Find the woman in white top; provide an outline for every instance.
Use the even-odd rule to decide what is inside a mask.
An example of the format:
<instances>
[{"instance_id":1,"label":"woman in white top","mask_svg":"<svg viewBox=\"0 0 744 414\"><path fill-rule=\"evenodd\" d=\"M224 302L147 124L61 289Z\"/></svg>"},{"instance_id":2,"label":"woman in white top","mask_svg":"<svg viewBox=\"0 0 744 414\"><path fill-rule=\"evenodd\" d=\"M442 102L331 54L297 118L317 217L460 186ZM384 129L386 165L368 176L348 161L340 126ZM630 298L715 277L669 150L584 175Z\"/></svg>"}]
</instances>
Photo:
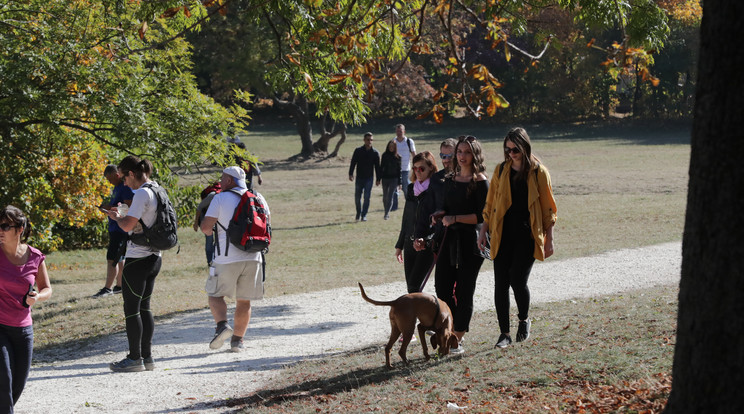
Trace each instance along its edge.
<instances>
[{"instance_id":1,"label":"woman in white top","mask_svg":"<svg viewBox=\"0 0 744 414\"><path fill-rule=\"evenodd\" d=\"M155 369L151 351L154 328L154 320L150 305L155 279L161 268L161 252L151 247L132 243L131 236L127 246L126 258L123 274L122 290L127 334L129 345L129 355L120 361L110 364L110 369L115 372L134 372ZM108 211L109 216L116 221L120 227L131 235L142 232L141 219L145 226L151 227L156 222L157 198L151 188L159 185L150 179L153 169L152 162L131 155L124 158L118 165L124 184L134 190L134 197L128 211L123 214L115 207Z\"/></svg>"}]
</instances>

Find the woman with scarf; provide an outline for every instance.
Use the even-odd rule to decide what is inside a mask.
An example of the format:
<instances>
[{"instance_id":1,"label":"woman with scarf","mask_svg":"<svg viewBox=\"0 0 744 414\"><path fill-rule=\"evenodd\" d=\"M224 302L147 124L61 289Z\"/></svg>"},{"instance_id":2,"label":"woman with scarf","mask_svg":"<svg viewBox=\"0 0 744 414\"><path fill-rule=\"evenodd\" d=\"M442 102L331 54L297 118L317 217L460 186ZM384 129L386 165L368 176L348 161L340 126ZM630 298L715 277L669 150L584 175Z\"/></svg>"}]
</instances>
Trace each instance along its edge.
<instances>
[{"instance_id":1,"label":"woman with scarf","mask_svg":"<svg viewBox=\"0 0 744 414\"><path fill-rule=\"evenodd\" d=\"M404 264L404 268L408 293L421 291L424 279L433 262L433 253L431 249L426 248L426 241L432 231L430 225L430 216L435 210L434 194L429 190L430 178L437 170L436 161L432 153L427 150L413 156L413 170L411 174L411 184L407 185L406 200L398 241L395 246L395 255L399 262Z\"/></svg>"}]
</instances>

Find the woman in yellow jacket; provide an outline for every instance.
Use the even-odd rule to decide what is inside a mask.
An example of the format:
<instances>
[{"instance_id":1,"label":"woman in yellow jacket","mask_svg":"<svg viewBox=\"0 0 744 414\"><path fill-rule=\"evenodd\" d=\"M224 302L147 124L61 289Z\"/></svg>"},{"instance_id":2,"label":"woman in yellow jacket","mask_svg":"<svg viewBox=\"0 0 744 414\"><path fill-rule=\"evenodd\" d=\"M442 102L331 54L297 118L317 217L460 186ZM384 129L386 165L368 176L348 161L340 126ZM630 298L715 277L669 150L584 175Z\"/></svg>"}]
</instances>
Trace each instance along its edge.
<instances>
[{"instance_id":1,"label":"woman in yellow jacket","mask_svg":"<svg viewBox=\"0 0 744 414\"><path fill-rule=\"evenodd\" d=\"M531 323L529 317L530 294L527 283L534 259L543 260L553 254L553 227L557 219L557 209L552 190L550 176L547 169L532 152L529 136L523 128L512 128L504 139L505 161L496 167L490 185L483 213L484 224L479 234L478 245L482 250L487 247L487 231L490 235L490 257L493 258L495 279L495 304L501 334L495 346L505 348L511 344L509 313L510 304L509 287L513 290L518 310L519 323L516 338L517 343L529 337Z\"/></svg>"}]
</instances>

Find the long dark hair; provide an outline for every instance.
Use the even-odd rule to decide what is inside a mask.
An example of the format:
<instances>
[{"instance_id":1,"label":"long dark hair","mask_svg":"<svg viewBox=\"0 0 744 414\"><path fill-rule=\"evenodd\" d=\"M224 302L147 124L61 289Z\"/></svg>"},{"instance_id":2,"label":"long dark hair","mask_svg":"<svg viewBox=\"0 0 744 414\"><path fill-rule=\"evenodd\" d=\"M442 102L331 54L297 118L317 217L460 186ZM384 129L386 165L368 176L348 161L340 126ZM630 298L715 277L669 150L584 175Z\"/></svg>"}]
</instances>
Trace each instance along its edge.
<instances>
[{"instance_id":1,"label":"long dark hair","mask_svg":"<svg viewBox=\"0 0 744 414\"><path fill-rule=\"evenodd\" d=\"M23 212L16 207L11 205L8 205L1 210L0 211L0 222L9 222L9 224L20 227L23 231L21 236L21 240L24 244L26 242L31 231L31 226L27 218Z\"/></svg>"},{"instance_id":2,"label":"long dark hair","mask_svg":"<svg viewBox=\"0 0 744 414\"><path fill-rule=\"evenodd\" d=\"M503 147L506 151L506 142L512 142L515 146L523 155L522 159L523 165L521 171L517 174L517 178L524 180L528 176L530 172L540 161L538 157L532 153L531 146L531 142L529 136L524 128L520 127L515 127L510 130L504 139ZM505 161L510 161L510 156L505 151Z\"/></svg>"},{"instance_id":3,"label":"long dark hair","mask_svg":"<svg viewBox=\"0 0 744 414\"><path fill-rule=\"evenodd\" d=\"M129 171L133 172L137 179L142 180L145 173L149 178L152 174L154 169L152 164L149 160L145 159L141 159L138 157L133 155L129 155L122 160L118 165L118 168L121 172L123 176L127 175Z\"/></svg>"}]
</instances>

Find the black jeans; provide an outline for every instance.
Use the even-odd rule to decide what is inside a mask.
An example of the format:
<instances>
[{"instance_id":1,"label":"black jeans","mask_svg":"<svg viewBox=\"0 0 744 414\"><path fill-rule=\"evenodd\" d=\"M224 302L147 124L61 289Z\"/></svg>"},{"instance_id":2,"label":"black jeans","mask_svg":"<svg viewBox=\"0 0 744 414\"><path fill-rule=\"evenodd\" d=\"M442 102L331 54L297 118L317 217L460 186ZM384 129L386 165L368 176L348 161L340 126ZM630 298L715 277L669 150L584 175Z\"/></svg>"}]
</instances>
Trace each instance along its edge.
<instances>
[{"instance_id":1,"label":"black jeans","mask_svg":"<svg viewBox=\"0 0 744 414\"><path fill-rule=\"evenodd\" d=\"M19 327L13 327L0 324L0 412L6 413L13 413L13 406L18 400L25 386L29 374L33 351L33 326Z\"/></svg>"},{"instance_id":2,"label":"black jeans","mask_svg":"<svg viewBox=\"0 0 744 414\"><path fill-rule=\"evenodd\" d=\"M142 357L146 358L151 356L152 339L154 332L154 318L150 307L150 303L156 277L160 270L162 262L161 257L156 255L152 255L142 258L127 258L123 272L123 278L122 289L127 336L129 344L129 358L135 360Z\"/></svg>"},{"instance_id":3,"label":"black jeans","mask_svg":"<svg viewBox=\"0 0 744 414\"><path fill-rule=\"evenodd\" d=\"M510 333L510 327L509 315L510 305L509 288L512 288L517 306L519 320L524 320L528 318L530 302L530 293L527 284L530 273L535 260L534 255L535 242L528 229L519 231L505 231L497 254L493 261L495 282L494 299L497 316L501 333Z\"/></svg>"},{"instance_id":4,"label":"black jeans","mask_svg":"<svg viewBox=\"0 0 744 414\"><path fill-rule=\"evenodd\" d=\"M464 332L469 331L469 325L473 312L473 301L477 278L484 258L476 254L477 249L476 242L477 236L473 225L462 230L448 229L441 252L437 260L435 275L435 288L437 297L447 303L452 311L455 331Z\"/></svg>"},{"instance_id":5,"label":"black jeans","mask_svg":"<svg viewBox=\"0 0 744 414\"><path fill-rule=\"evenodd\" d=\"M413 246L413 241L409 239L404 242L404 268L408 293L419 292L425 277L433 262L433 252L428 248L421 251L416 251Z\"/></svg>"}]
</instances>

